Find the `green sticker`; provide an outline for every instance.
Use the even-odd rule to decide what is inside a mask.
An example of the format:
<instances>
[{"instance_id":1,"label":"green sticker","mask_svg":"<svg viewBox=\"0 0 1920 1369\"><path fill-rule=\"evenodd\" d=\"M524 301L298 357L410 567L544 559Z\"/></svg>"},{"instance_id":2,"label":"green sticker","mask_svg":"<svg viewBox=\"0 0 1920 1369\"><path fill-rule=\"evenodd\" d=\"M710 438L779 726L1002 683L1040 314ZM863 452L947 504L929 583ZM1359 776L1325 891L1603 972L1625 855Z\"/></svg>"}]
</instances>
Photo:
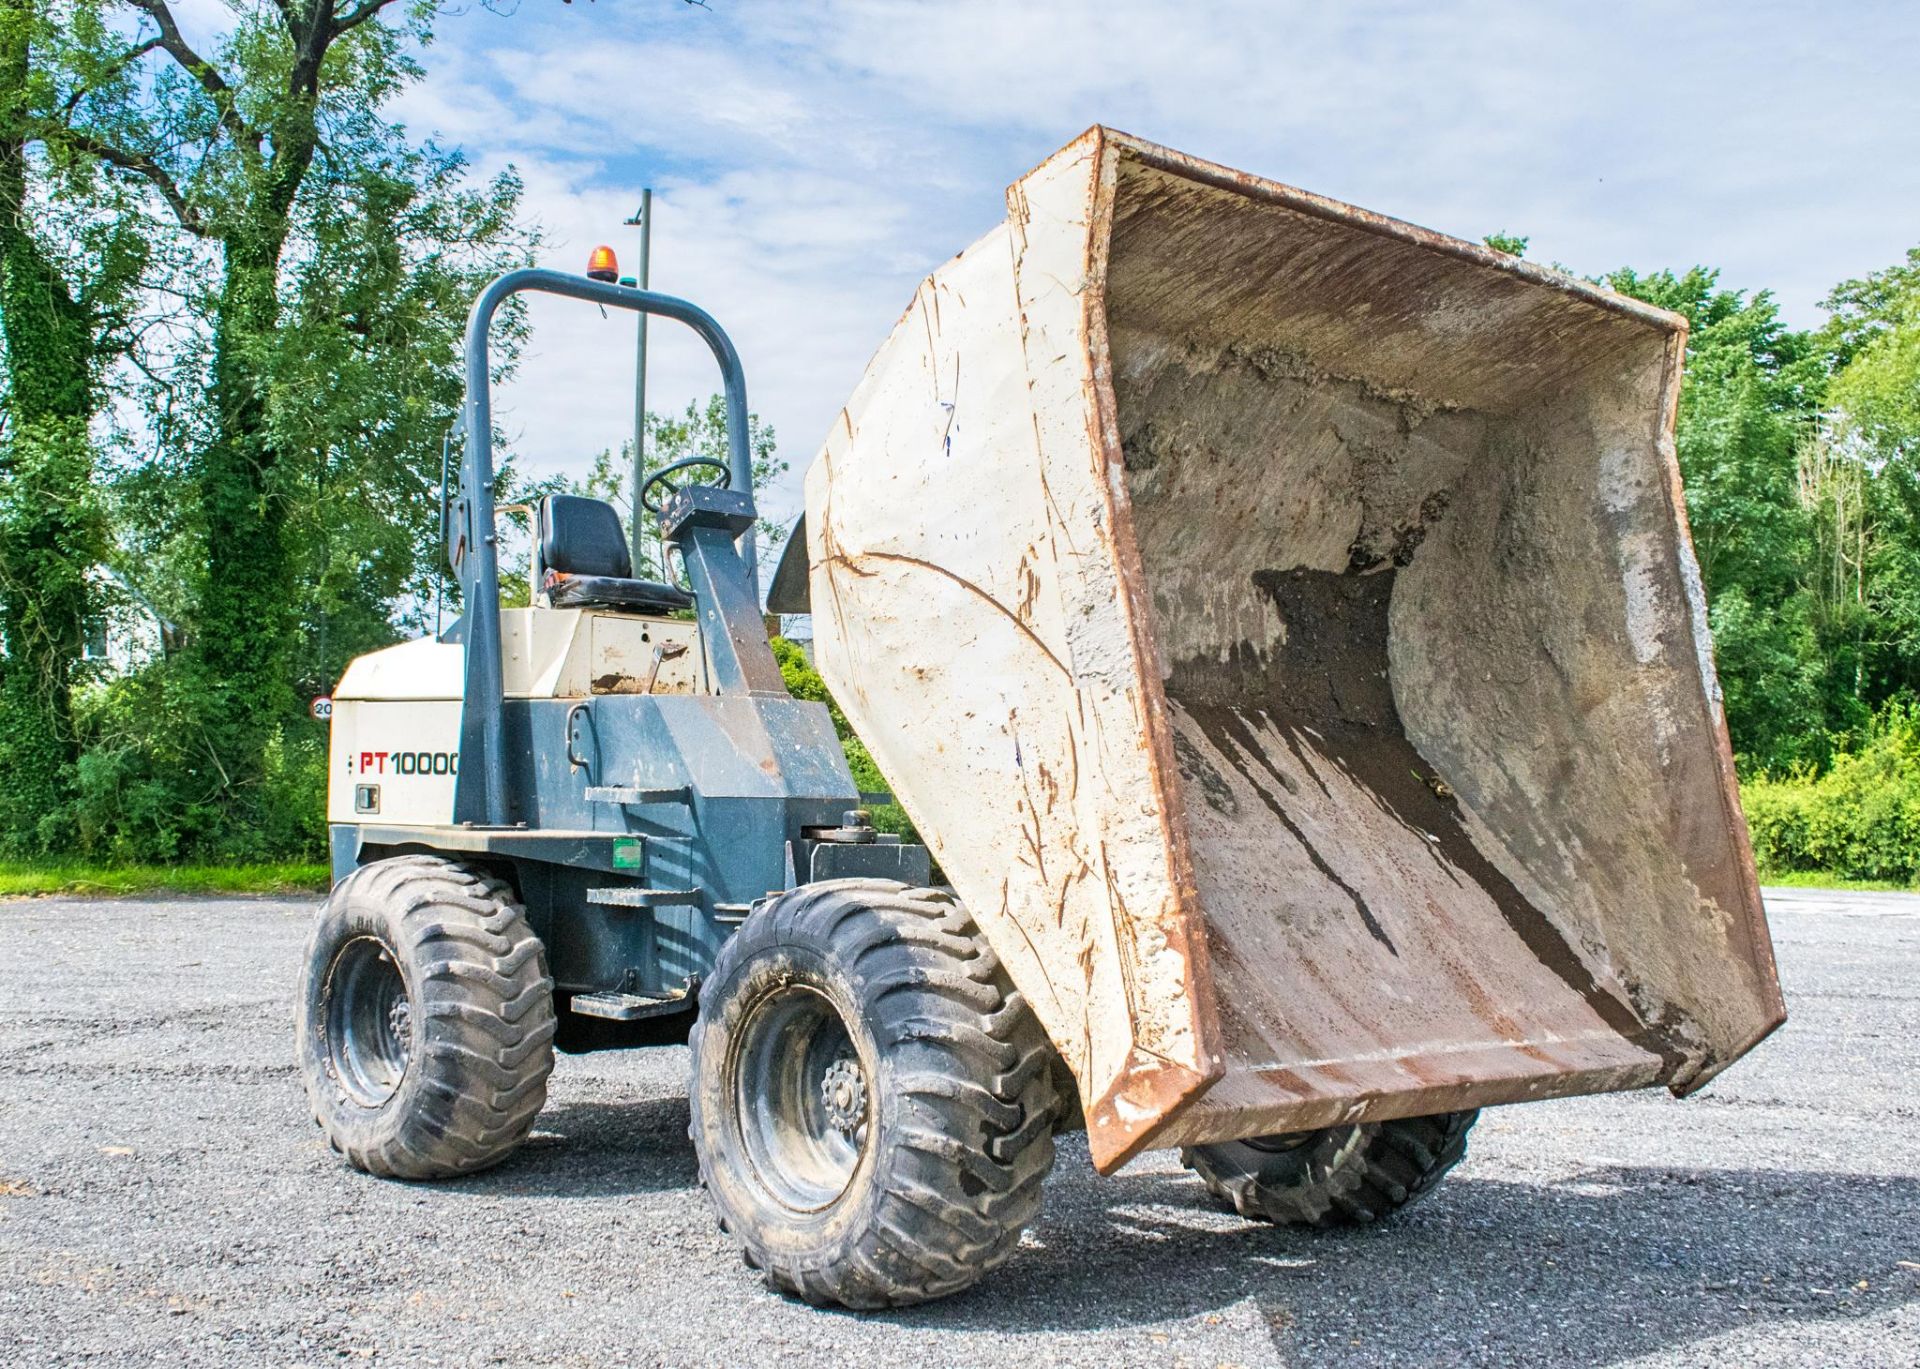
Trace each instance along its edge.
<instances>
[{"instance_id":1,"label":"green sticker","mask_svg":"<svg viewBox=\"0 0 1920 1369\"><path fill-rule=\"evenodd\" d=\"M638 839L621 839L614 842L612 852L612 864L617 869L636 869L641 867L643 863L644 843Z\"/></svg>"}]
</instances>

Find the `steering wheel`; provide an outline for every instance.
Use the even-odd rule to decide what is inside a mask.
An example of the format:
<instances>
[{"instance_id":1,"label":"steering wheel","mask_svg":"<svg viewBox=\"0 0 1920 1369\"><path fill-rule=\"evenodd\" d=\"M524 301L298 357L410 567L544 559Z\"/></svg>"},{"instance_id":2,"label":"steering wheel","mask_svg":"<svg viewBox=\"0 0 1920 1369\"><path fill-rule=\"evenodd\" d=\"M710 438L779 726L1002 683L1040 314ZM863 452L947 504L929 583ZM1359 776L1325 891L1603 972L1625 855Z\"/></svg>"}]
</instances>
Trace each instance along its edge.
<instances>
[{"instance_id":1,"label":"steering wheel","mask_svg":"<svg viewBox=\"0 0 1920 1369\"><path fill-rule=\"evenodd\" d=\"M643 508L657 516L661 513L662 503L654 501L651 495L657 486L662 487L667 495L677 494L684 485L698 484L730 489L731 469L728 464L716 458L707 456L693 456L673 463L653 473L641 486L640 499ZM705 468L718 473L717 480L674 482L668 477L696 468Z\"/></svg>"}]
</instances>

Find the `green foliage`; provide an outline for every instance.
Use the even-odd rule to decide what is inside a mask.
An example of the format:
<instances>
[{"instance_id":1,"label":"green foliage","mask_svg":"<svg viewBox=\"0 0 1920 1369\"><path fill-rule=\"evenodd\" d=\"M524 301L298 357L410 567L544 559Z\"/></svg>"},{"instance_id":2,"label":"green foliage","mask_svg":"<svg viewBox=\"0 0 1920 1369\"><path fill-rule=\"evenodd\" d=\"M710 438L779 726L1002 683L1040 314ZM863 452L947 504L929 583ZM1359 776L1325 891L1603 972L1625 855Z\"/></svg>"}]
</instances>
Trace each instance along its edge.
<instances>
[{"instance_id":1,"label":"green foliage","mask_svg":"<svg viewBox=\"0 0 1920 1369\"><path fill-rule=\"evenodd\" d=\"M1909 703L1893 703L1883 710L1868 728L1859 749L1835 755L1825 773L1803 771L1777 778L1755 777L1741 787L1757 860L1764 871L1832 872L1848 879L1897 882L1907 886L1920 879L1920 709Z\"/></svg>"},{"instance_id":2,"label":"green foliage","mask_svg":"<svg viewBox=\"0 0 1920 1369\"><path fill-rule=\"evenodd\" d=\"M90 858L120 863L191 860L254 861L323 852L327 741L324 728L301 715L280 721L263 744L260 768L243 791L245 807L236 804L234 776L223 769L222 749L204 712L197 673L175 659L157 661L79 696L78 721L89 742L77 765L72 805L73 850Z\"/></svg>"},{"instance_id":3,"label":"green foliage","mask_svg":"<svg viewBox=\"0 0 1920 1369\"><path fill-rule=\"evenodd\" d=\"M412 140L383 111L420 73L411 54L426 38L431 6L240 0L229 28L204 52L189 47L163 4L118 7L98 0L32 0L42 6L26 125L64 187L98 187L81 218L133 228L158 247L142 284L167 302L165 344L142 358L135 393L156 414L147 449L122 452L100 497L115 526L80 563L113 562L133 591L185 628L178 651L82 701L62 771L70 790L35 800L42 812L63 813L81 849L127 859L321 850L322 739L302 711L303 696L329 686L349 658L392 641L422 617L435 577L440 440L460 399L459 341L466 307L482 280L526 261L534 237L518 226L519 182L510 174L474 185L459 154ZM507 317L503 358L511 364L519 320ZM0 791L0 832L17 831ZM78 630L60 652L78 657Z\"/></svg>"},{"instance_id":4,"label":"green foliage","mask_svg":"<svg viewBox=\"0 0 1920 1369\"><path fill-rule=\"evenodd\" d=\"M1902 264L1838 286L1825 303L1833 315L1823 335L1836 367L1828 392L1832 413L1828 443L1833 462L1850 472L1855 492L1847 519L1828 540L1829 598L1847 614L1832 637L1850 651L1846 663L1855 671L1862 696L1877 699L1920 690L1920 248L1914 248Z\"/></svg>"},{"instance_id":5,"label":"green foliage","mask_svg":"<svg viewBox=\"0 0 1920 1369\"><path fill-rule=\"evenodd\" d=\"M73 694L93 599L88 573L103 555L108 533L94 484L95 464L89 426L102 404L101 374L108 360L125 347L126 305L147 256L139 235L129 222L73 209L100 195L102 186L85 168L56 177L35 153L39 103L51 92L41 55L60 44L58 21L47 6L27 0L0 0L0 335L5 354L4 424L0 424L0 645L0 850L26 854L58 849L67 837L72 771L81 744L73 720Z\"/></svg>"},{"instance_id":6,"label":"green foliage","mask_svg":"<svg viewBox=\"0 0 1920 1369\"><path fill-rule=\"evenodd\" d=\"M88 573L105 549L105 529L91 481L93 461L84 417L26 422L9 433L0 465L0 617L7 653L0 679L0 848L14 855L59 851L70 837L71 774L80 746L73 715L73 696L92 598Z\"/></svg>"},{"instance_id":7,"label":"green foliage","mask_svg":"<svg viewBox=\"0 0 1920 1369\"><path fill-rule=\"evenodd\" d=\"M158 893L319 893L329 886L329 869L324 864L293 862L217 865L108 865L61 862L18 862L0 864L0 897L41 896L59 894L92 896Z\"/></svg>"},{"instance_id":8,"label":"green foliage","mask_svg":"<svg viewBox=\"0 0 1920 1369\"><path fill-rule=\"evenodd\" d=\"M818 672L798 645L783 637L773 637L772 646L786 686L793 697L823 703L827 706L857 788L863 792L892 792L891 786L882 774L865 745L855 733ZM921 841L901 805L889 803L871 808L873 825L880 831L899 834L909 842Z\"/></svg>"},{"instance_id":9,"label":"green foliage","mask_svg":"<svg viewBox=\"0 0 1920 1369\"><path fill-rule=\"evenodd\" d=\"M461 349L466 309L488 278L525 262L530 239L515 226L521 186L511 173L469 186L461 159L441 151L395 148L366 170L362 182L314 206L299 262L289 271L287 319L274 336L266 423L278 456L274 489L284 511L296 592L292 677L303 696L328 689L351 658L394 640L395 628L417 628L429 615L440 567L438 496L443 437L455 418L462 393ZM498 355L510 360L517 350L518 313L507 321Z\"/></svg>"},{"instance_id":10,"label":"green foliage","mask_svg":"<svg viewBox=\"0 0 1920 1369\"><path fill-rule=\"evenodd\" d=\"M1829 749L1828 719L1823 691L1827 671L1819 643L1806 614L1806 604L1791 599L1770 609L1756 607L1747 590L1736 584L1714 595L1708 612L1725 709L1738 753L1749 761L1750 768L1778 767L1783 757L1802 763L1825 762ZM1760 766L1750 766L1753 758L1764 758Z\"/></svg>"},{"instance_id":11,"label":"green foliage","mask_svg":"<svg viewBox=\"0 0 1920 1369\"><path fill-rule=\"evenodd\" d=\"M1920 246L1910 250L1904 263L1836 287L1825 302L1832 318L1825 337L1840 368L1832 387L1832 396L1854 431L1881 459L1911 462L1920 456L1920 386L1914 382L1920 375Z\"/></svg>"},{"instance_id":12,"label":"green foliage","mask_svg":"<svg viewBox=\"0 0 1920 1369\"><path fill-rule=\"evenodd\" d=\"M1519 257L1524 256L1530 241L1527 237L1498 232L1484 236L1483 242L1495 250Z\"/></svg>"}]
</instances>

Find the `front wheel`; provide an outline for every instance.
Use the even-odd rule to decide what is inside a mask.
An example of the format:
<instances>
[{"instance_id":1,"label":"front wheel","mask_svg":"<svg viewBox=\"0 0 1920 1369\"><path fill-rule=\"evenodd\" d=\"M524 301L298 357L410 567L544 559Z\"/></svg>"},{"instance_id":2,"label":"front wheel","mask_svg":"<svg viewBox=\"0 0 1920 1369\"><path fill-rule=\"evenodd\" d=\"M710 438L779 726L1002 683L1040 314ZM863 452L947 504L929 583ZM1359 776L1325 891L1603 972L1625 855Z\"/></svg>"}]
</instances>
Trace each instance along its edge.
<instances>
[{"instance_id":1,"label":"front wheel","mask_svg":"<svg viewBox=\"0 0 1920 1369\"><path fill-rule=\"evenodd\" d=\"M725 946L703 991L692 1044L691 1129L702 1178L727 1230L774 1286L810 1301L866 1309L909 1304L957 1292L1009 1258L1040 1205L1042 1180L1052 1166L1056 1099L1047 1037L958 902L945 892L874 880L839 880L795 889L757 910Z\"/></svg>"},{"instance_id":2,"label":"front wheel","mask_svg":"<svg viewBox=\"0 0 1920 1369\"><path fill-rule=\"evenodd\" d=\"M1246 1217L1287 1225L1326 1227L1373 1222L1426 1196L1465 1154L1467 1134L1479 1115L1476 1110L1423 1117L1364 1123L1194 1147L1181 1151L1182 1163L1198 1175L1216 1201Z\"/></svg>"},{"instance_id":3,"label":"front wheel","mask_svg":"<svg viewBox=\"0 0 1920 1369\"><path fill-rule=\"evenodd\" d=\"M334 1148L358 1168L387 1177L430 1179L472 1172L499 1162L525 1138L544 1102L556 1023L544 951L508 885L496 878L440 858L404 855L363 866L336 885L322 909L308 948L297 1009L297 1053L315 1119Z\"/></svg>"}]
</instances>

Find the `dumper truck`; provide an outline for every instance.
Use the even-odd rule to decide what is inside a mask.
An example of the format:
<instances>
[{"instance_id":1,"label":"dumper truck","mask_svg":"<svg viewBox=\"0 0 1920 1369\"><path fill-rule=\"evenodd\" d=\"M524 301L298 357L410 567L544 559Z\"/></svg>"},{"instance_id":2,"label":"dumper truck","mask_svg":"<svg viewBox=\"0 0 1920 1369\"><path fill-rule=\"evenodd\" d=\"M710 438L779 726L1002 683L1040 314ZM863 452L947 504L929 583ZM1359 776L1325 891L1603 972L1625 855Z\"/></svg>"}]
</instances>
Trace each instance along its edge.
<instances>
[{"instance_id":1,"label":"dumper truck","mask_svg":"<svg viewBox=\"0 0 1920 1369\"><path fill-rule=\"evenodd\" d=\"M622 283L528 269L500 278L477 299L467 329L467 390L441 506L463 612L451 629L355 660L334 692L329 808L335 885L317 920L299 988L298 1054L318 1125L350 1164L403 1180L465 1175L503 1160L531 1131L558 1051L690 1043L690 1141L722 1227L775 1287L814 1302L880 1308L955 1293L1011 1257L1039 1206L1057 1132L1083 1127L1098 1171L1173 1147L1215 1200L1250 1218L1309 1227L1377 1220L1424 1196L1460 1158L1480 1108L1644 1086L1697 1091L1785 1017L1738 795L1672 440L1687 326L1680 317L1515 258L1096 126L1009 188L1005 221L923 281L805 472L805 510L771 578L767 609L811 615L816 664L925 844L874 830L824 704L793 698L771 651L758 590L744 372L726 332L697 306ZM713 350L725 392L730 456L676 463L640 492L677 569L673 583L638 579L618 512L596 500L554 494L535 507L529 608L500 607L488 329L501 304L529 289L684 323Z\"/></svg>"}]
</instances>

